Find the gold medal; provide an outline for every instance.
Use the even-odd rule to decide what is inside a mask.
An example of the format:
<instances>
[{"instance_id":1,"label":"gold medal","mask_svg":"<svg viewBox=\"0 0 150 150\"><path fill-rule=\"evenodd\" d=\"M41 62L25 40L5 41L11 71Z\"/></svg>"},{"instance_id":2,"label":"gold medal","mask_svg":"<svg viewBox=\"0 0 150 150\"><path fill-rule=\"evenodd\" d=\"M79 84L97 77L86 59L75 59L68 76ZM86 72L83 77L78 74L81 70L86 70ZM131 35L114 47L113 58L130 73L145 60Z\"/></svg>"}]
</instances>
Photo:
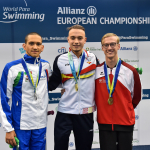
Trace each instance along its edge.
<instances>
[{"instance_id":1,"label":"gold medal","mask_svg":"<svg viewBox=\"0 0 150 150\"><path fill-rule=\"evenodd\" d=\"M78 84L76 82L75 86L75 90L78 91Z\"/></svg>"},{"instance_id":2,"label":"gold medal","mask_svg":"<svg viewBox=\"0 0 150 150\"><path fill-rule=\"evenodd\" d=\"M108 102L109 105L112 105L113 103L113 98L111 97L109 97Z\"/></svg>"}]
</instances>

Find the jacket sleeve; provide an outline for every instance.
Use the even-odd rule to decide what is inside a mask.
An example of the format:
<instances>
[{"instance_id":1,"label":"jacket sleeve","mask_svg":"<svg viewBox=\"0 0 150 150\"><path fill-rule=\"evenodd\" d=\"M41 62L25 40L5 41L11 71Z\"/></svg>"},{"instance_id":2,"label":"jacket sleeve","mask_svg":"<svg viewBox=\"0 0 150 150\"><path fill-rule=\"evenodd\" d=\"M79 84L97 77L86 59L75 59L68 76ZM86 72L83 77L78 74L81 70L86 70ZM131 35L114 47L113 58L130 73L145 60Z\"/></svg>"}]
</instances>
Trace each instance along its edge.
<instances>
[{"instance_id":1,"label":"jacket sleeve","mask_svg":"<svg viewBox=\"0 0 150 150\"><path fill-rule=\"evenodd\" d=\"M60 55L56 57L55 60L53 64L53 72L50 78L49 79L48 85L48 89L51 91L56 89L59 85L61 82L61 75L57 62Z\"/></svg>"},{"instance_id":2,"label":"jacket sleeve","mask_svg":"<svg viewBox=\"0 0 150 150\"><path fill-rule=\"evenodd\" d=\"M11 97L12 99L13 83L14 81L12 76L12 72L9 68L9 65L6 65L3 71L1 79L1 92L0 107L2 122L3 127L6 132L9 132L14 130L13 123L12 124L12 120L11 105L12 101Z\"/></svg>"},{"instance_id":3,"label":"jacket sleeve","mask_svg":"<svg viewBox=\"0 0 150 150\"><path fill-rule=\"evenodd\" d=\"M137 106L141 99L141 84L140 80L139 75L136 69L133 70L134 80L134 87L133 91L134 95L133 96L132 103L134 108Z\"/></svg>"},{"instance_id":4,"label":"jacket sleeve","mask_svg":"<svg viewBox=\"0 0 150 150\"><path fill-rule=\"evenodd\" d=\"M48 71L49 77L52 75L52 72L50 64L49 63Z\"/></svg>"},{"instance_id":5,"label":"jacket sleeve","mask_svg":"<svg viewBox=\"0 0 150 150\"><path fill-rule=\"evenodd\" d=\"M98 60L96 56L95 55L96 59L96 66L100 64L99 58Z\"/></svg>"}]
</instances>

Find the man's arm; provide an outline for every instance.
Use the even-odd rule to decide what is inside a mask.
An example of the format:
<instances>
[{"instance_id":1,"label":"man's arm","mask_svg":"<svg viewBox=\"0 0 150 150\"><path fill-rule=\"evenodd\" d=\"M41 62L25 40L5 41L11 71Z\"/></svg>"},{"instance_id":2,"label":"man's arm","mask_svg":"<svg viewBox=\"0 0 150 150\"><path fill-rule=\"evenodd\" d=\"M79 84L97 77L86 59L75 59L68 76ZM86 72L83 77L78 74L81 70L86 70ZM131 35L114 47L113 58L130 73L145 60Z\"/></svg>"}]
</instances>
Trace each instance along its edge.
<instances>
[{"instance_id":1,"label":"man's arm","mask_svg":"<svg viewBox=\"0 0 150 150\"><path fill-rule=\"evenodd\" d=\"M51 91L56 89L61 82L61 74L57 64L58 59L60 55L56 57L54 62L53 65L53 72L50 78L49 79L48 85L48 89Z\"/></svg>"},{"instance_id":2,"label":"man's arm","mask_svg":"<svg viewBox=\"0 0 150 150\"><path fill-rule=\"evenodd\" d=\"M6 132L6 138L5 138L7 143L9 144L16 145L16 143L14 137L15 135L16 137L12 123L12 114L10 108L10 100L12 93L13 85L12 74L10 70L9 69L8 65L7 64L3 71L1 81L1 86L0 84L1 90L0 88L1 93L0 106L1 115L3 127Z\"/></svg>"},{"instance_id":3,"label":"man's arm","mask_svg":"<svg viewBox=\"0 0 150 150\"><path fill-rule=\"evenodd\" d=\"M136 69L133 70L134 78L134 90L133 88L134 92L133 90L134 95L133 96L132 103L134 108L137 106L141 99L141 84L138 72L137 73Z\"/></svg>"}]
</instances>

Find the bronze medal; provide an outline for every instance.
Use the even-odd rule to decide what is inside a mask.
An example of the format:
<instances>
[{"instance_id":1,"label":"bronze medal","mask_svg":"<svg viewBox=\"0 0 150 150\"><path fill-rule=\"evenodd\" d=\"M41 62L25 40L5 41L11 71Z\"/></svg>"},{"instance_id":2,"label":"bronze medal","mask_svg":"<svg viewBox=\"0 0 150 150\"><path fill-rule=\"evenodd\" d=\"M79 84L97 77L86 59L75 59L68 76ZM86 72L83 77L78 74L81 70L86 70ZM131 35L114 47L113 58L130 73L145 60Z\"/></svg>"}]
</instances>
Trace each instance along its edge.
<instances>
[{"instance_id":1,"label":"bronze medal","mask_svg":"<svg viewBox=\"0 0 150 150\"><path fill-rule=\"evenodd\" d=\"M111 97L109 97L108 102L109 105L112 105L113 103L113 98Z\"/></svg>"},{"instance_id":2,"label":"bronze medal","mask_svg":"<svg viewBox=\"0 0 150 150\"><path fill-rule=\"evenodd\" d=\"M78 84L76 82L75 86L75 90L78 91Z\"/></svg>"}]
</instances>

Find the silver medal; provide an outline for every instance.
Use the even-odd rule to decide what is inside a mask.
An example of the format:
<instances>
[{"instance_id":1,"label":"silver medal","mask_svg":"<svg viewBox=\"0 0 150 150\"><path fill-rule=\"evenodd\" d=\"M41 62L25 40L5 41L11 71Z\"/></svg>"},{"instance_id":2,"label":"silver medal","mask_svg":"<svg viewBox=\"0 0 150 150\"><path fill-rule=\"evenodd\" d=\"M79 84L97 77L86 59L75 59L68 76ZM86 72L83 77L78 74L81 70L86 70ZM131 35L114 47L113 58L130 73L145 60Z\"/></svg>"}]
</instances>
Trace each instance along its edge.
<instances>
[{"instance_id":1,"label":"silver medal","mask_svg":"<svg viewBox=\"0 0 150 150\"><path fill-rule=\"evenodd\" d=\"M37 100L37 94L35 92L34 95L35 100Z\"/></svg>"}]
</instances>

